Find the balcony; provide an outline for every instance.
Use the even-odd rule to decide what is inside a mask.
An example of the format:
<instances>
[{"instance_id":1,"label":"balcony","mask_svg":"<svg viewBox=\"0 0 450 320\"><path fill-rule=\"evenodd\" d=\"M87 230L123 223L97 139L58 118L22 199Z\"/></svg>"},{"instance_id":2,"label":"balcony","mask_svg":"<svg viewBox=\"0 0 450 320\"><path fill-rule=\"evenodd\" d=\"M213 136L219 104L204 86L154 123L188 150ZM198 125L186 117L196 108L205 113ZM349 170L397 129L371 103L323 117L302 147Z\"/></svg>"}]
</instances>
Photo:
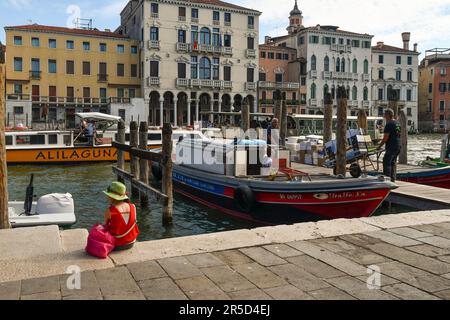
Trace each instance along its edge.
<instances>
[{"instance_id":1,"label":"balcony","mask_svg":"<svg viewBox=\"0 0 450 320\"><path fill-rule=\"evenodd\" d=\"M309 99L309 106L312 107L317 107L318 105L318 103L317 99Z\"/></svg>"},{"instance_id":2,"label":"balcony","mask_svg":"<svg viewBox=\"0 0 450 320\"><path fill-rule=\"evenodd\" d=\"M362 76L362 80L368 82L366 81L370 81L370 74L363 74Z\"/></svg>"},{"instance_id":3,"label":"balcony","mask_svg":"<svg viewBox=\"0 0 450 320\"><path fill-rule=\"evenodd\" d=\"M232 89L233 87L233 82L231 81L223 81L223 88L226 89Z\"/></svg>"},{"instance_id":4,"label":"balcony","mask_svg":"<svg viewBox=\"0 0 450 320\"><path fill-rule=\"evenodd\" d=\"M178 19L178 21L183 22L187 21L186 20L186 16L179 16Z\"/></svg>"},{"instance_id":5,"label":"balcony","mask_svg":"<svg viewBox=\"0 0 450 320\"><path fill-rule=\"evenodd\" d=\"M213 20L213 25L217 25L216 26L220 25L220 20Z\"/></svg>"},{"instance_id":6,"label":"balcony","mask_svg":"<svg viewBox=\"0 0 450 320\"><path fill-rule=\"evenodd\" d=\"M159 50L160 48L160 41L158 40L149 40L148 43L148 47L150 50L154 49Z\"/></svg>"},{"instance_id":7,"label":"balcony","mask_svg":"<svg viewBox=\"0 0 450 320\"><path fill-rule=\"evenodd\" d=\"M331 44L331 51L341 52L346 53L351 53L352 51L352 47L349 45L343 45L335 44Z\"/></svg>"},{"instance_id":8,"label":"balcony","mask_svg":"<svg viewBox=\"0 0 450 320\"><path fill-rule=\"evenodd\" d=\"M288 82L274 82L260 81L259 83L259 87L262 89L275 89L292 90L296 90L300 89L300 83Z\"/></svg>"},{"instance_id":9,"label":"balcony","mask_svg":"<svg viewBox=\"0 0 450 320\"><path fill-rule=\"evenodd\" d=\"M179 87L184 88L188 88L189 86L189 79L181 78L177 78L176 81L176 86Z\"/></svg>"},{"instance_id":10,"label":"balcony","mask_svg":"<svg viewBox=\"0 0 450 320\"><path fill-rule=\"evenodd\" d=\"M225 21L224 24L226 26L231 26L231 21Z\"/></svg>"},{"instance_id":11,"label":"balcony","mask_svg":"<svg viewBox=\"0 0 450 320\"><path fill-rule=\"evenodd\" d=\"M358 108L358 101L356 100L348 100L347 106L351 108Z\"/></svg>"},{"instance_id":12,"label":"balcony","mask_svg":"<svg viewBox=\"0 0 450 320\"><path fill-rule=\"evenodd\" d=\"M257 86L258 85L254 82L246 82L245 85L245 90L248 91L255 91Z\"/></svg>"},{"instance_id":13,"label":"balcony","mask_svg":"<svg viewBox=\"0 0 450 320\"><path fill-rule=\"evenodd\" d=\"M333 72L331 73L331 77L332 79L349 80L358 80L358 74L354 73L344 72Z\"/></svg>"},{"instance_id":14,"label":"balcony","mask_svg":"<svg viewBox=\"0 0 450 320\"><path fill-rule=\"evenodd\" d=\"M30 95L28 94L24 94L19 93L15 94L7 94L6 100L22 101L30 101Z\"/></svg>"},{"instance_id":15,"label":"balcony","mask_svg":"<svg viewBox=\"0 0 450 320\"><path fill-rule=\"evenodd\" d=\"M254 49L247 49L246 52L246 57L249 58L256 58L256 50Z\"/></svg>"},{"instance_id":16,"label":"balcony","mask_svg":"<svg viewBox=\"0 0 450 320\"><path fill-rule=\"evenodd\" d=\"M190 44L184 43L180 43L179 41L176 45L176 51L179 52L190 52Z\"/></svg>"},{"instance_id":17,"label":"balcony","mask_svg":"<svg viewBox=\"0 0 450 320\"><path fill-rule=\"evenodd\" d=\"M151 14L151 18L159 18L159 13L155 12L152 12Z\"/></svg>"},{"instance_id":18,"label":"balcony","mask_svg":"<svg viewBox=\"0 0 450 320\"><path fill-rule=\"evenodd\" d=\"M79 107L86 106L98 106L107 105L112 101L105 97L101 98L83 97L68 97L46 96L32 96L31 99L34 104L44 104L54 106L81 106Z\"/></svg>"},{"instance_id":19,"label":"balcony","mask_svg":"<svg viewBox=\"0 0 450 320\"><path fill-rule=\"evenodd\" d=\"M32 80L40 80L41 78L41 71L30 71L29 74L29 79Z\"/></svg>"},{"instance_id":20,"label":"balcony","mask_svg":"<svg viewBox=\"0 0 450 320\"><path fill-rule=\"evenodd\" d=\"M323 74L323 79L331 79L331 72L327 71L324 71Z\"/></svg>"},{"instance_id":21,"label":"balcony","mask_svg":"<svg viewBox=\"0 0 450 320\"><path fill-rule=\"evenodd\" d=\"M199 44L196 43L192 44L187 44L177 43L177 48L178 50L178 45L180 45L180 51L194 52L201 53L205 53L218 54L227 56L232 56L233 52L231 47L227 47L211 45ZM255 56L256 58L256 54L255 52Z\"/></svg>"},{"instance_id":22,"label":"balcony","mask_svg":"<svg viewBox=\"0 0 450 320\"><path fill-rule=\"evenodd\" d=\"M223 85L223 82L219 80L199 79L191 79L190 81L191 87L204 88L210 88L217 89L221 89Z\"/></svg>"},{"instance_id":23,"label":"balcony","mask_svg":"<svg viewBox=\"0 0 450 320\"><path fill-rule=\"evenodd\" d=\"M148 77L147 80L147 86L151 87L152 86L159 86L160 84L160 77Z\"/></svg>"},{"instance_id":24,"label":"balcony","mask_svg":"<svg viewBox=\"0 0 450 320\"><path fill-rule=\"evenodd\" d=\"M113 97L109 98L109 103L112 104L131 104L131 100L130 98L120 97Z\"/></svg>"},{"instance_id":25,"label":"balcony","mask_svg":"<svg viewBox=\"0 0 450 320\"><path fill-rule=\"evenodd\" d=\"M199 23L199 18L191 17L191 22L194 23Z\"/></svg>"},{"instance_id":26,"label":"balcony","mask_svg":"<svg viewBox=\"0 0 450 320\"><path fill-rule=\"evenodd\" d=\"M365 99L362 103L363 108L369 108L370 106L370 101L366 100Z\"/></svg>"},{"instance_id":27,"label":"balcony","mask_svg":"<svg viewBox=\"0 0 450 320\"><path fill-rule=\"evenodd\" d=\"M310 79L317 79L317 70L311 70L309 73Z\"/></svg>"},{"instance_id":28,"label":"balcony","mask_svg":"<svg viewBox=\"0 0 450 320\"><path fill-rule=\"evenodd\" d=\"M99 82L103 83L108 81L108 75L106 74L98 74L98 82Z\"/></svg>"},{"instance_id":29,"label":"balcony","mask_svg":"<svg viewBox=\"0 0 450 320\"><path fill-rule=\"evenodd\" d=\"M252 29L251 30L255 29L255 25L253 24L248 24L248 29Z\"/></svg>"}]
</instances>

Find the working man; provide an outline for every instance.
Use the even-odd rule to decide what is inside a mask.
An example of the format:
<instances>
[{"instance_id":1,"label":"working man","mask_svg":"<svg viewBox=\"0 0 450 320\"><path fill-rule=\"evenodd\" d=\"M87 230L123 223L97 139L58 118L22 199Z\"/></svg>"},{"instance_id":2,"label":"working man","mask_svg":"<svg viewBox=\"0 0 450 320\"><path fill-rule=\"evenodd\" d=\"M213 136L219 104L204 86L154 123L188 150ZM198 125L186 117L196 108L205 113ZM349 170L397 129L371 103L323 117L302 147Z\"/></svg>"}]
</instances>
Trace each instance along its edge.
<instances>
[{"instance_id":1,"label":"working man","mask_svg":"<svg viewBox=\"0 0 450 320\"><path fill-rule=\"evenodd\" d=\"M377 150L381 150L384 145L386 145L386 150L385 155L383 161L383 174L386 176L391 177L392 182L395 182L396 178L396 169L395 171L398 156L399 156L401 148L401 128L399 123L394 117L394 111L391 109L387 109L384 114L384 116L386 123L384 130L384 137Z\"/></svg>"}]
</instances>

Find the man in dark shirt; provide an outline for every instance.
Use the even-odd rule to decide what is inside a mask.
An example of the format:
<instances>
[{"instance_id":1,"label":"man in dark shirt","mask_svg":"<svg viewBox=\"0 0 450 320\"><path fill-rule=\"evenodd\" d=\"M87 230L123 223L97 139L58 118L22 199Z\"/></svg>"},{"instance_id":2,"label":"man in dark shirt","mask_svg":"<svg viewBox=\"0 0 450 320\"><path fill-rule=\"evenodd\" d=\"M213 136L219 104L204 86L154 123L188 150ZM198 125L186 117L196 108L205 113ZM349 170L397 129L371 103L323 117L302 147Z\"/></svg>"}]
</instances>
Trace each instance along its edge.
<instances>
[{"instance_id":1,"label":"man in dark shirt","mask_svg":"<svg viewBox=\"0 0 450 320\"><path fill-rule=\"evenodd\" d=\"M386 150L385 155L383 161L383 171L384 175L390 177L393 182L396 180L396 174L395 170L397 159L400 153L401 147L401 129L400 125L398 121L394 119L394 111L391 109L387 109L384 114L384 117L386 121L384 132L384 137L377 150L381 150L384 145L386 145Z\"/></svg>"}]
</instances>

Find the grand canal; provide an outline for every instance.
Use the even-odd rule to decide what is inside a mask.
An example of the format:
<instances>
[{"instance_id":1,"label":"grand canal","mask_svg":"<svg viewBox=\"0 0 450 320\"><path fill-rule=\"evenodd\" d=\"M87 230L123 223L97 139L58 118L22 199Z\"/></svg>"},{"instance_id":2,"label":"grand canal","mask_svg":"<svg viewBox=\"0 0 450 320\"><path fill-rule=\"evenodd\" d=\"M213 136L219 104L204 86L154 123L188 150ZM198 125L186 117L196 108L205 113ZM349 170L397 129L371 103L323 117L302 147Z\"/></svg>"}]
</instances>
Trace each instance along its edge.
<instances>
[{"instance_id":1,"label":"grand canal","mask_svg":"<svg viewBox=\"0 0 450 320\"><path fill-rule=\"evenodd\" d=\"M8 166L9 195L11 200L24 200L26 187L31 173L35 173L35 193L38 197L50 193L71 193L75 200L76 213L78 221L72 228L88 228L98 222L102 222L103 213L108 203L102 193L115 177L112 173L113 164L107 163L102 164L33 166L29 165ZM218 212L204 208L182 197L176 195L174 205L174 225L169 228L162 227L161 219L162 211L159 205L151 201L150 208L146 209L139 208L139 225L141 232L140 241L183 236L246 228L251 228L257 226L247 222L232 218ZM409 160L411 164L416 164L428 157L438 157L440 153L441 141L441 135L420 135L409 137ZM405 208L398 208L389 209L384 206L378 210L377 214L395 213L409 210Z\"/></svg>"}]
</instances>

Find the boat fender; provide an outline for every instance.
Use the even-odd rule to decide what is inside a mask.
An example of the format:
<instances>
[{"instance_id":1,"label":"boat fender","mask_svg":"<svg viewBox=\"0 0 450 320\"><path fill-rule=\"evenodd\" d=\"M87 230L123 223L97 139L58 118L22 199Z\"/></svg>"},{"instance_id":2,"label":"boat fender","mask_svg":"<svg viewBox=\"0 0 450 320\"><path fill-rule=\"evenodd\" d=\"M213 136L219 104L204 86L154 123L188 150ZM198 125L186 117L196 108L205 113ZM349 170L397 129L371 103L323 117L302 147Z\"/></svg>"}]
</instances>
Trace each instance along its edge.
<instances>
[{"instance_id":1,"label":"boat fender","mask_svg":"<svg viewBox=\"0 0 450 320\"><path fill-rule=\"evenodd\" d=\"M160 164L158 163L152 163L151 170L153 176L157 181L161 181L162 179L162 169Z\"/></svg>"},{"instance_id":2,"label":"boat fender","mask_svg":"<svg viewBox=\"0 0 450 320\"><path fill-rule=\"evenodd\" d=\"M254 194L250 187L246 186L239 186L235 191L234 195L234 199L238 208L243 212L247 213L251 213L252 209L254 208L255 202Z\"/></svg>"}]
</instances>

